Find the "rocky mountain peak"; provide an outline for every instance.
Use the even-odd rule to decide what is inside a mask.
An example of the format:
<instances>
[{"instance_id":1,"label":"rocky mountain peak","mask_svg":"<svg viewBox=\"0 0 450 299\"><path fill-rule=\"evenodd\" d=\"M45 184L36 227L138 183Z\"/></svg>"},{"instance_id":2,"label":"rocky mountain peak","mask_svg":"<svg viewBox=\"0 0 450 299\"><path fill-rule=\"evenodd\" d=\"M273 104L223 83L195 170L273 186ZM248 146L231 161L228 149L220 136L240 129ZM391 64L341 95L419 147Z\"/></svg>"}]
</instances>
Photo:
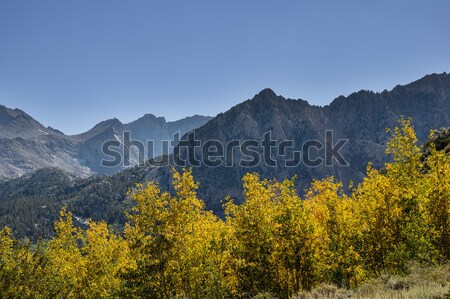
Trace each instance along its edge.
<instances>
[{"instance_id":1,"label":"rocky mountain peak","mask_svg":"<svg viewBox=\"0 0 450 299\"><path fill-rule=\"evenodd\" d=\"M3 125L8 123L12 121L15 118L11 115L10 111L11 110L7 108L3 105L0 105L0 125Z\"/></svg>"},{"instance_id":2,"label":"rocky mountain peak","mask_svg":"<svg viewBox=\"0 0 450 299\"><path fill-rule=\"evenodd\" d=\"M268 88L267 88L265 89L264 89L253 97L252 101L259 103L257 104L273 105L277 105L280 101L284 101L285 100L282 96L278 96L272 89Z\"/></svg>"},{"instance_id":3,"label":"rocky mountain peak","mask_svg":"<svg viewBox=\"0 0 450 299\"><path fill-rule=\"evenodd\" d=\"M47 129L41 124L35 120L29 115L23 111L19 109L11 109L2 105L0 107L0 137L7 138L13 138L18 137L26 139L39 137L39 136L52 134L52 131Z\"/></svg>"},{"instance_id":4,"label":"rocky mountain peak","mask_svg":"<svg viewBox=\"0 0 450 299\"><path fill-rule=\"evenodd\" d=\"M264 89L257 94L258 97L271 98L276 98L277 96L275 92L271 89L270 88L266 88Z\"/></svg>"},{"instance_id":5,"label":"rocky mountain peak","mask_svg":"<svg viewBox=\"0 0 450 299\"><path fill-rule=\"evenodd\" d=\"M111 119L109 119L101 122L95 126L94 127L92 130L115 128L118 128L122 126L122 124L119 119L115 118Z\"/></svg>"},{"instance_id":6,"label":"rocky mountain peak","mask_svg":"<svg viewBox=\"0 0 450 299\"><path fill-rule=\"evenodd\" d=\"M132 127L130 128L137 127L158 127L163 128L166 124L166 119L163 117L158 117L152 114L148 114L148 113L136 120L125 125L127 127Z\"/></svg>"},{"instance_id":7,"label":"rocky mountain peak","mask_svg":"<svg viewBox=\"0 0 450 299\"><path fill-rule=\"evenodd\" d=\"M439 91L441 94L443 91L450 92L450 75L445 72L439 74L435 73L427 75L415 81L405 85L398 85L391 91L399 93L410 91L420 91L429 93Z\"/></svg>"},{"instance_id":8,"label":"rocky mountain peak","mask_svg":"<svg viewBox=\"0 0 450 299\"><path fill-rule=\"evenodd\" d=\"M16 108L15 109L11 109L3 105L0 105L0 123L4 123L5 121L6 120L11 121L14 119L22 117L22 118L26 118L31 119L31 117L27 114L21 110Z\"/></svg>"}]
</instances>

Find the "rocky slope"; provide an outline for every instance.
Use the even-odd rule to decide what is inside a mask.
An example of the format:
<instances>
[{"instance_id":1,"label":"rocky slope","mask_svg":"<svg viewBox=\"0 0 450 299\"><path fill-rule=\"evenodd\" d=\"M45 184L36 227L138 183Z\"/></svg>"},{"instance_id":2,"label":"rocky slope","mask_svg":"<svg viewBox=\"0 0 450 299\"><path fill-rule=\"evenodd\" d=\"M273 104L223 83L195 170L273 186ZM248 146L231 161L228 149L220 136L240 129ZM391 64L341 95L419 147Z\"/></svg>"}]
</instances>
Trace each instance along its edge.
<instances>
[{"instance_id":1,"label":"rocky slope","mask_svg":"<svg viewBox=\"0 0 450 299\"><path fill-rule=\"evenodd\" d=\"M238 164L243 154L233 150L233 162L229 168L224 165L216 167L193 167L196 180L200 182L199 196L205 200L207 207L221 214L221 200L227 195L232 195L237 201L241 200L241 178L247 172L258 172L262 177L282 179L296 175L300 193L314 179L332 175L346 183L352 180L357 182L364 176L367 163L372 161L375 167L382 167L387 158L384 151L389 135L384 129L395 127L400 116L411 117L421 143L427 139L430 130L450 126L450 74L431 74L406 86L397 86L393 90L376 93L369 91L360 91L345 97L341 96L325 107L312 106L303 100L286 99L267 89L194 130L196 139L204 143L209 140L217 140L224 145L231 141L262 140L265 133L270 131L275 141L293 140L297 151L308 139L323 142L326 130L333 130L334 144L341 138L349 140L339 151L349 165L341 166L335 162L330 166L322 165L315 167L309 167L302 163L294 167L283 167L286 157L272 154L278 165L274 167L260 163L253 167L243 167ZM135 183L150 180L158 181L163 190L170 189L170 166L147 165L142 167L134 167L111 176L94 176L87 179L81 179L62 173L58 169L45 170L0 184L0 226L13 223L16 235L33 237L51 233L50 219L57 217L57 211L63 205L68 206L82 223L85 218L107 219L109 223L123 224L123 213L131 204L125 194ZM124 126L117 120L111 120L100 124L88 132L70 140L73 144L84 144L90 156L84 155L85 161L99 161L92 153L101 141L110 138L115 134L119 136L125 127L133 127L133 123ZM158 128L164 128L164 134L157 130L153 134L132 129L138 137L144 139L150 136L165 136L177 130L174 123L165 124L163 120L150 116L145 116L138 121ZM436 144L441 149L448 149L448 129L440 131ZM181 158L186 159L188 154L185 148L177 147ZM194 156L200 159L200 153L197 149ZM186 127L185 121L180 121L180 127ZM323 151L318 151L315 155L323 155ZM257 147L256 152L261 153L262 149Z\"/></svg>"},{"instance_id":2,"label":"rocky slope","mask_svg":"<svg viewBox=\"0 0 450 299\"><path fill-rule=\"evenodd\" d=\"M22 176L43 168L58 168L69 174L81 177L87 177L95 173L106 174L112 174L124 169L123 163L115 167L101 167L101 160L108 157L102 153L102 144L109 140L117 140L123 144L123 132L129 131L132 140L139 140L146 144L147 140L154 140L156 155L161 154L161 140L172 140L173 133L179 131L183 134L207 122L212 118L203 116L195 116L172 122L168 122L163 118L158 118L149 114L129 124L123 124L117 119L108 120L100 123L87 132L73 136L68 136L57 130L45 127L26 113L18 109L10 109L4 106L0 106L0 180L5 180ZM138 162L138 151L132 147L130 161L132 166Z\"/></svg>"},{"instance_id":3,"label":"rocky slope","mask_svg":"<svg viewBox=\"0 0 450 299\"><path fill-rule=\"evenodd\" d=\"M178 132L181 136L194 129L199 127L204 124L212 118L198 115L171 122L167 122L164 117L157 117L151 114L147 114L137 120L123 125L118 119L112 119L101 122L89 131L82 134L69 137L77 144L78 152L78 158L81 163L97 173L106 174L113 174L125 169L124 160L117 167L107 167L101 165L102 160L111 160L112 158L104 154L102 150L103 143L110 140L117 140L121 145L118 150L123 156L124 132L130 132L130 141L138 141L144 146L143 159L139 159L139 153L136 146L129 147L130 155L130 165L136 165L144 163L148 158L160 156L163 152L162 147L163 141L170 141L174 139L174 134ZM153 141L153 149L148 149L148 141ZM171 153L172 148L168 147L169 153Z\"/></svg>"},{"instance_id":4,"label":"rocky slope","mask_svg":"<svg viewBox=\"0 0 450 299\"><path fill-rule=\"evenodd\" d=\"M65 170L66 172L76 174L81 177L89 176L92 172L89 168L82 165L77 159L77 149L76 145L70 138L59 131L49 128L43 126L26 113L18 109L10 109L4 106L0 106L0 180L8 179L21 176L35 171L42 168L57 167Z\"/></svg>"},{"instance_id":5,"label":"rocky slope","mask_svg":"<svg viewBox=\"0 0 450 299\"><path fill-rule=\"evenodd\" d=\"M411 117L421 143L427 139L430 130L450 126L450 73L428 75L419 80L404 86L397 86L393 90L376 93L369 91L360 91L345 97L341 96L325 107L312 106L303 100L286 99L277 95L270 89L263 90L252 99L246 101L219 115L205 125L195 130L196 139L203 143L208 140L217 140L224 145L233 140L262 140L265 133L270 131L275 141L292 140L297 151L307 140L316 140L325 144L325 130L333 130L333 145L340 139L349 140L340 150L342 157L348 162L348 166L340 166L334 158L333 164L310 167L302 163L294 167L285 167L284 161L289 157L272 154L278 165L274 167L260 163L253 167L241 167L239 162L243 155L234 149L233 154L234 162L230 168L223 164L218 167L194 167L195 178L201 183L200 196L208 199L207 206L218 211L221 199L227 194L241 200L241 179L246 172L258 172L263 177L282 179L296 175L300 193L313 179L332 175L347 184L351 181L359 182L363 176L368 162L372 162L375 167L381 167L387 158L384 152L389 135L384 129L396 126L400 117ZM187 149L179 149L183 160L187 160ZM324 157L324 150L319 150L316 157ZM201 150L196 150L196 158L200 158ZM262 155L262 147L255 149Z\"/></svg>"}]
</instances>

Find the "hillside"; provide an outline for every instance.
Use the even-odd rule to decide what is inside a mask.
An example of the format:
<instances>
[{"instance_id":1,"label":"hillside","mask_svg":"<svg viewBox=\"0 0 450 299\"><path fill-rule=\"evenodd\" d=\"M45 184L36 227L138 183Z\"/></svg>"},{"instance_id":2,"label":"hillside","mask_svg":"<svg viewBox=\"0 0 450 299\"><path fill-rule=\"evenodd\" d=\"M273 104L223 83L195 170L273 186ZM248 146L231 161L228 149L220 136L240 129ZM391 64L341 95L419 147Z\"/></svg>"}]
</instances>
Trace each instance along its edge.
<instances>
[{"instance_id":1,"label":"hillside","mask_svg":"<svg viewBox=\"0 0 450 299\"><path fill-rule=\"evenodd\" d=\"M380 93L361 91L348 96L335 99L328 107L310 106L306 101L287 99L277 95L269 89L264 90L253 98L244 102L221 114L196 130L195 137L203 143L212 139L218 140L224 144L233 140L260 139L269 130L276 141L291 139L298 145L312 139L323 141L325 130L333 130L335 144L340 137L350 140L341 148L341 154L348 161L349 166L336 165L336 161L330 166L307 167L303 164L293 167L283 167L286 157L273 155L279 165L273 168L262 163L254 167L242 167L237 164L242 154L234 152L234 163L229 167L193 167L193 176L200 184L199 197L205 200L206 207L221 215L224 196L231 195L237 203L242 201L242 178L246 172L258 172L262 178L275 178L282 180L296 175L297 192L301 194L312 180L332 175L346 186L351 181L360 182L365 175L367 163L371 162L375 168L382 168L388 157L385 153L385 146L389 136L384 129L395 127L401 115L413 117L413 124L420 142L425 142L430 130L450 126L450 74L429 75L413 83ZM170 166L163 165L149 165L131 168L111 176L96 176L86 179L79 179L72 175L61 174L59 170L46 170L14 180L0 184L0 225L13 224L18 236L38 236L42 233L51 234L52 228L48 219L55 219L59 207L66 205L80 220L90 218L96 220L107 219L109 223L122 224L124 220L122 211L131 207L125 193L137 183L149 180L158 182L162 190L170 190ZM79 139L90 140L113 127L108 122L101 124ZM439 148L446 148L447 135L443 133L436 138ZM35 182L48 181L48 177L55 178L51 185L41 187ZM142 121L152 121L157 123L159 119L146 116ZM187 152L179 147L180 157L186 158ZM119 120L109 121L121 129ZM51 173L56 171L58 175L49 175L47 171ZM173 154L167 158L173 160ZM197 150L196 157L200 154Z\"/></svg>"}]
</instances>

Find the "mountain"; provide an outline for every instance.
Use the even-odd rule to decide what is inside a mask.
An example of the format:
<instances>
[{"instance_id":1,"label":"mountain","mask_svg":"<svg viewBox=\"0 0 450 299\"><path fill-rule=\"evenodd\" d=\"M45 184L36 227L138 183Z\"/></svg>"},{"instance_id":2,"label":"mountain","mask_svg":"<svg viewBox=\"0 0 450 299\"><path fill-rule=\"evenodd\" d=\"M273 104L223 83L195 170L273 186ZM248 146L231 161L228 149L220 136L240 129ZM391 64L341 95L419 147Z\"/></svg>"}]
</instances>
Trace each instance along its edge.
<instances>
[{"instance_id":1,"label":"mountain","mask_svg":"<svg viewBox=\"0 0 450 299\"><path fill-rule=\"evenodd\" d=\"M0 180L8 179L21 176L35 171L42 168L55 167L63 169L69 173L76 174L81 177L91 176L92 172L88 167L81 165L77 159L77 149L75 145L69 137L54 129L45 127L24 112L18 109L10 109L0 105Z\"/></svg>"},{"instance_id":2,"label":"mountain","mask_svg":"<svg viewBox=\"0 0 450 299\"><path fill-rule=\"evenodd\" d=\"M103 121L87 132L72 136L65 135L61 132L52 128L44 126L23 111L0 106L0 180L5 180L30 174L39 169L48 168L58 168L69 174L84 178L96 173L105 174L112 174L124 169L123 162L114 167L101 167L101 161L109 157L102 153L102 144L109 140L115 140L121 144L120 150L123 150L123 144L124 132L128 131L132 140L139 140L145 144L149 140L155 140L155 151L158 156L161 152L161 140L171 140L174 132L179 131L183 134L209 121L212 117L200 116L195 116L172 122L166 122L164 118L158 118L150 114L128 124L123 124L117 119ZM138 164L139 154L134 146L130 150L130 159L131 165Z\"/></svg>"},{"instance_id":3,"label":"mountain","mask_svg":"<svg viewBox=\"0 0 450 299\"><path fill-rule=\"evenodd\" d=\"M285 99L268 88L195 129L195 139L202 144L214 139L224 146L235 141L241 143L246 140L262 140L268 131L275 142L292 140L296 147L287 150L285 157L272 152L272 158L278 163L275 167L259 163L251 167L245 167L238 165L242 157L247 161L249 156L234 149L232 153L233 161L229 167L223 164L216 167L193 167L194 178L200 182L199 194L209 208L221 215L221 201L229 194L237 201L241 201L242 176L247 172L257 172L264 178L276 178L281 179L295 175L299 193L313 180L332 175L347 185L352 181L358 182L363 178L368 161L380 169L388 158L384 152L389 135L384 129L397 126L400 116L413 117L413 124L421 143L426 141L430 130L450 126L450 74L431 74L412 83L383 92L359 91L346 97L340 96L324 107L314 106L303 100ZM97 175L85 179L62 173L59 169L44 169L20 178L0 183L0 226L7 224L13 225L16 236L36 237L51 234L51 219L55 218L60 207L67 206L74 214L80 225L87 217L96 220L105 219L120 226L124 220L123 214L132 204L126 195L128 190L138 182L150 180L157 181L163 190L172 191L170 187L170 166L165 164L156 165L148 164L132 167L111 176ZM323 144L327 129L333 132L332 146L336 146L341 138L349 140L338 150L349 166L339 165L334 158L332 165L307 166L304 162L292 167L285 167L284 164L293 150L301 150L306 141L315 140ZM76 144L83 144L93 149L103 140L115 135L119 136L124 127L131 128L133 123L123 125L117 120L109 120L98 125L89 131L76 137ZM165 125L163 120L149 115L135 122L150 124L156 128L167 127L169 133L176 131L174 122ZM185 145L180 143L168 160L187 160L190 155ZM448 130L442 130L436 141L437 147L448 150ZM310 159L323 157L324 149L313 150ZM203 151L197 147L193 157L199 160ZM150 136L133 129L137 137L144 138ZM259 147L252 149L261 155L263 149ZM179 122L180 127L186 127L184 120ZM188 141L188 135L184 135L181 141ZM86 150L91 156L93 150Z\"/></svg>"},{"instance_id":4,"label":"mountain","mask_svg":"<svg viewBox=\"0 0 450 299\"><path fill-rule=\"evenodd\" d=\"M197 115L172 122L167 122L164 117L157 117L151 114L147 114L137 120L123 125L118 119L112 119L104 121L100 123L90 130L80 135L71 136L71 140L75 141L79 150L78 154L78 158L81 164L98 173L105 174L114 174L124 169L124 160L118 166L109 167L101 165L102 160L112 160L102 151L102 145L107 141L116 141L120 144L118 152L123 153L125 141L124 138L124 132L129 132L130 141L138 141L144 146L143 159L140 159L138 150L136 146L128 147L130 151L130 165L136 165L144 163L149 158L160 156L163 153L162 146L163 141L173 141L175 133L179 132L181 136L194 129L208 122L213 117L201 116ZM148 141L153 141L153 149L148 150ZM168 148L167 154L171 154L171 148Z\"/></svg>"},{"instance_id":5,"label":"mountain","mask_svg":"<svg viewBox=\"0 0 450 299\"><path fill-rule=\"evenodd\" d=\"M428 75L419 80L403 86L396 86L393 90L377 93L370 91L359 91L346 97L340 96L325 107L314 106L303 100L286 99L277 95L271 89L265 89L251 99L244 102L219 115L208 123L194 131L195 137L202 145L209 140L218 140L223 146L235 140L263 140L265 132L270 132L272 139L279 143L284 140L292 140L296 150L300 150L307 141L316 140L326 147L325 136L327 129L333 132L333 147L341 138L348 141L338 150L349 166L338 165L336 158L331 165L308 166L303 162L293 167L283 166L289 157L278 155L272 151L273 158L277 163L275 167L260 163L252 167L241 167L239 161L250 158L237 150L233 150L233 163L228 167L224 164L217 167L193 167L194 177L200 184L199 195L206 199L207 207L216 211L220 210L220 202L226 195L230 195L238 201L242 200L241 179L246 172L258 172L262 177L282 179L288 177L297 176L298 189L300 193L312 180L332 175L346 186L352 181L358 183L363 178L368 162L372 162L375 167L380 168L386 160L385 145L390 135L384 129L396 127L400 116L411 117L420 142L424 142L428 137L430 130L450 126L450 73ZM182 160L188 160L188 152L186 148L177 148L174 152L179 151ZM309 159L324 158L324 150L315 151L312 147L313 156ZM202 148L197 148L195 154L196 160L201 160ZM262 157L262 147L252 149Z\"/></svg>"},{"instance_id":6,"label":"mountain","mask_svg":"<svg viewBox=\"0 0 450 299\"><path fill-rule=\"evenodd\" d=\"M25 139L35 138L40 136L52 134L58 135L62 135L62 133L49 127L46 128L23 111L19 109L12 109L8 108L3 105L0 105L0 138L9 139L17 138L19 137Z\"/></svg>"}]
</instances>

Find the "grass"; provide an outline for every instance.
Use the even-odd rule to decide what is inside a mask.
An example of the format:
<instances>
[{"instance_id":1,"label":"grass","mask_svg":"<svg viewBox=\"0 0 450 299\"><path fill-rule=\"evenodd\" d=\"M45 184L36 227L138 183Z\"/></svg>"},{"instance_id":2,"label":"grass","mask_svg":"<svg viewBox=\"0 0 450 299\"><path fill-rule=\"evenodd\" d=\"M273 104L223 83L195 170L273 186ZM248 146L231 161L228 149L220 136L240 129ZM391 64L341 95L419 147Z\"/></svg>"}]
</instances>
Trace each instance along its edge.
<instances>
[{"instance_id":1,"label":"grass","mask_svg":"<svg viewBox=\"0 0 450 299\"><path fill-rule=\"evenodd\" d=\"M409 267L409 274L401 275L391 275L385 274L378 278L367 282L353 290L341 289L333 285L327 284L322 284L310 291L299 294L291 299L388 299L450 299L450 264L437 266L421 266L414 264Z\"/></svg>"}]
</instances>

